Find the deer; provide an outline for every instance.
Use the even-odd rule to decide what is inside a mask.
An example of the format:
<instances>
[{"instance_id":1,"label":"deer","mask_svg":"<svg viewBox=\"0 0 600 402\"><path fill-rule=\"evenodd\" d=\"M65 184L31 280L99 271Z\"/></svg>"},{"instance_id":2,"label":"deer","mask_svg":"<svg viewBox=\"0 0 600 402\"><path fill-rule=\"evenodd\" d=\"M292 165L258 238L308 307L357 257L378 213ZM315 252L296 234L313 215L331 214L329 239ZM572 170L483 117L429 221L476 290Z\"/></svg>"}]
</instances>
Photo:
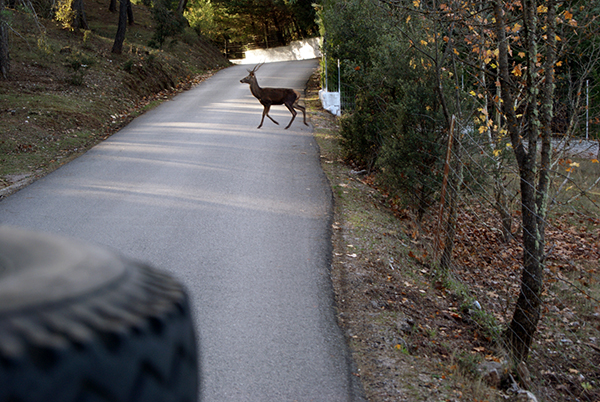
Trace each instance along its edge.
<instances>
[{"instance_id":1,"label":"deer","mask_svg":"<svg viewBox=\"0 0 600 402\"><path fill-rule=\"evenodd\" d=\"M265 116L278 125L280 124L268 115L271 105L285 105L292 115L292 117L285 129L289 129L297 114L296 109L301 110L304 117L304 124L308 126L306 120L305 107L299 105L298 102L301 96L299 92L293 89L285 88L268 88L270 87L261 88L258 83L255 73L264 63L255 66L252 70L248 70L249 74L239 82L249 84L252 95L257 98L264 108L261 121L257 129L261 128L263 124Z\"/></svg>"}]
</instances>

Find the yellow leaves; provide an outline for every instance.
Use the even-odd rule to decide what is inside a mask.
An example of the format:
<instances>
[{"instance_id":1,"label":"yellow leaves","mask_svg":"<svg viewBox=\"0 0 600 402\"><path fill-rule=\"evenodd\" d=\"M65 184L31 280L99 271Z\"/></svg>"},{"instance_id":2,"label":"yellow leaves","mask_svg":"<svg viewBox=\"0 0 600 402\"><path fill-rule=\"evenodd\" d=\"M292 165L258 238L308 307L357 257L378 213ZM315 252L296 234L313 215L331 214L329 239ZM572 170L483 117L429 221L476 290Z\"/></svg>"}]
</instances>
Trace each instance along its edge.
<instances>
[{"instance_id":1,"label":"yellow leaves","mask_svg":"<svg viewBox=\"0 0 600 402\"><path fill-rule=\"evenodd\" d=\"M493 155L496 157L498 157L501 153L502 151L499 149L497 149L493 151Z\"/></svg>"},{"instance_id":2,"label":"yellow leaves","mask_svg":"<svg viewBox=\"0 0 600 402\"><path fill-rule=\"evenodd\" d=\"M489 49L485 49L480 52L483 60L485 64L489 64L492 60L493 59L497 59L499 55L499 49L493 49L495 50ZM479 53L479 48L474 48L473 51ZM495 64L491 66L495 68Z\"/></svg>"},{"instance_id":3,"label":"yellow leaves","mask_svg":"<svg viewBox=\"0 0 600 402\"><path fill-rule=\"evenodd\" d=\"M518 55L519 57L524 58L525 58L525 53L523 52L519 52Z\"/></svg>"},{"instance_id":4,"label":"yellow leaves","mask_svg":"<svg viewBox=\"0 0 600 402\"><path fill-rule=\"evenodd\" d=\"M522 75L521 64L517 64L513 70L512 69L512 74L518 77L521 77Z\"/></svg>"},{"instance_id":5,"label":"yellow leaves","mask_svg":"<svg viewBox=\"0 0 600 402\"><path fill-rule=\"evenodd\" d=\"M459 53L457 49L455 48L453 48L453 52L457 55L459 55Z\"/></svg>"},{"instance_id":6,"label":"yellow leaves","mask_svg":"<svg viewBox=\"0 0 600 402\"><path fill-rule=\"evenodd\" d=\"M409 14L406 19L406 23L409 23L410 19L411 21L411 17Z\"/></svg>"},{"instance_id":7,"label":"yellow leaves","mask_svg":"<svg viewBox=\"0 0 600 402\"><path fill-rule=\"evenodd\" d=\"M599 163L598 159L592 159L591 162L594 163Z\"/></svg>"},{"instance_id":8,"label":"yellow leaves","mask_svg":"<svg viewBox=\"0 0 600 402\"><path fill-rule=\"evenodd\" d=\"M420 0L413 0L413 5L415 8L419 8L420 6Z\"/></svg>"},{"instance_id":9,"label":"yellow leaves","mask_svg":"<svg viewBox=\"0 0 600 402\"><path fill-rule=\"evenodd\" d=\"M564 18L567 20L571 20L573 18L573 14L568 10L564 10L566 11L563 13Z\"/></svg>"},{"instance_id":10,"label":"yellow leaves","mask_svg":"<svg viewBox=\"0 0 600 402\"><path fill-rule=\"evenodd\" d=\"M567 167L565 169L566 172L573 172L575 169L576 168L580 166L579 163L575 162L574 163L571 159L567 159L565 160L559 160L559 165L567 165Z\"/></svg>"},{"instance_id":11,"label":"yellow leaves","mask_svg":"<svg viewBox=\"0 0 600 402\"><path fill-rule=\"evenodd\" d=\"M545 5L541 5L537 7L537 12L541 14L549 12L548 11L548 7Z\"/></svg>"},{"instance_id":12,"label":"yellow leaves","mask_svg":"<svg viewBox=\"0 0 600 402\"><path fill-rule=\"evenodd\" d=\"M519 31L522 27L519 23L515 23L515 24L512 29L512 32L515 33Z\"/></svg>"},{"instance_id":13,"label":"yellow leaves","mask_svg":"<svg viewBox=\"0 0 600 402\"><path fill-rule=\"evenodd\" d=\"M431 63L430 62L426 62L423 58L417 59L413 59L415 58L409 60L409 66L414 69L416 69L419 65L426 70L431 67Z\"/></svg>"},{"instance_id":14,"label":"yellow leaves","mask_svg":"<svg viewBox=\"0 0 600 402\"><path fill-rule=\"evenodd\" d=\"M573 14L568 10L566 10L561 14L571 27L577 27L577 21L573 18Z\"/></svg>"},{"instance_id":15,"label":"yellow leaves","mask_svg":"<svg viewBox=\"0 0 600 402\"><path fill-rule=\"evenodd\" d=\"M420 42L421 45L425 46L429 43L426 41L421 39Z\"/></svg>"}]
</instances>

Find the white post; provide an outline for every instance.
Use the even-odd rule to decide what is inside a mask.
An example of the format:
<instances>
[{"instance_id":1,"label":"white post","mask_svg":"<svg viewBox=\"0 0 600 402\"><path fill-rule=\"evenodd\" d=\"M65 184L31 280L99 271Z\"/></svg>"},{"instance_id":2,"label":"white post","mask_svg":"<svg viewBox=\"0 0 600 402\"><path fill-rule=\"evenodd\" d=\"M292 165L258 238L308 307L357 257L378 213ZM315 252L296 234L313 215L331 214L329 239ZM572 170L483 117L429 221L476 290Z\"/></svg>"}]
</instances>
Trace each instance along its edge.
<instances>
[{"instance_id":1,"label":"white post","mask_svg":"<svg viewBox=\"0 0 600 402\"><path fill-rule=\"evenodd\" d=\"M338 70L338 92L340 92L340 97L341 95L341 82L340 65L340 61L338 58L337 62Z\"/></svg>"},{"instance_id":2,"label":"white post","mask_svg":"<svg viewBox=\"0 0 600 402\"><path fill-rule=\"evenodd\" d=\"M328 92L328 83L327 66L327 56L325 55L325 88L325 92Z\"/></svg>"},{"instance_id":3,"label":"white post","mask_svg":"<svg viewBox=\"0 0 600 402\"><path fill-rule=\"evenodd\" d=\"M586 142L589 138L589 80L586 80Z\"/></svg>"}]
</instances>

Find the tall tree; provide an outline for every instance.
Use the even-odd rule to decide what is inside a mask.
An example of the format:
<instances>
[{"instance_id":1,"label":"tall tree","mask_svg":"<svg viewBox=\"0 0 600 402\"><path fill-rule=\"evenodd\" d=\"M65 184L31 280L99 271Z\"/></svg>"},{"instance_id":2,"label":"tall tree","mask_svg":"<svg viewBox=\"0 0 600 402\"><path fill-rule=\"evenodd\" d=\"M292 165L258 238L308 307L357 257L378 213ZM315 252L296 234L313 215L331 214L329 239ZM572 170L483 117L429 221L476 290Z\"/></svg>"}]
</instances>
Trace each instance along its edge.
<instances>
[{"instance_id":1,"label":"tall tree","mask_svg":"<svg viewBox=\"0 0 600 402\"><path fill-rule=\"evenodd\" d=\"M127 9L130 4L130 0L120 0L118 27L117 31L112 49L112 53L121 54L124 41L125 37L127 22Z\"/></svg>"},{"instance_id":2,"label":"tall tree","mask_svg":"<svg viewBox=\"0 0 600 402\"><path fill-rule=\"evenodd\" d=\"M132 7L131 3L130 1L127 7L127 14L129 26L134 24L134 19ZM117 2L117 0L110 0L109 7L109 11L112 12L116 12L117 10L116 6Z\"/></svg>"},{"instance_id":3,"label":"tall tree","mask_svg":"<svg viewBox=\"0 0 600 402\"><path fill-rule=\"evenodd\" d=\"M73 0L72 7L75 14L74 18L73 27L76 29L81 29L88 30L89 28L85 12L83 0Z\"/></svg>"},{"instance_id":4,"label":"tall tree","mask_svg":"<svg viewBox=\"0 0 600 402\"><path fill-rule=\"evenodd\" d=\"M7 78L10 70L9 43L8 38L8 28L7 23L5 19L5 0L0 0L0 76L5 79Z\"/></svg>"},{"instance_id":5,"label":"tall tree","mask_svg":"<svg viewBox=\"0 0 600 402\"><path fill-rule=\"evenodd\" d=\"M507 340L514 359L519 362L527 358L540 316L545 253L545 225L547 213L550 165L552 152L551 133L551 124L553 108L554 80L554 70L556 62L556 5L554 0L550 0L538 7L535 0L523 0L522 7L516 7L510 14L502 0L495 0L493 5L496 22L495 32L497 36L498 48L499 76L502 102L502 111L508 122L507 127L517 162L519 167L523 232L523 266L520 292L513 317L507 332ZM509 15L512 23L520 20L522 25L526 95L523 101L523 115L521 123L514 102L517 96L509 65L510 51L506 35ZM541 49L537 41L542 37L546 38L545 46ZM541 149L541 158L538 159L538 153ZM542 66L540 58L544 60Z\"/></svg>"}]
</instances>

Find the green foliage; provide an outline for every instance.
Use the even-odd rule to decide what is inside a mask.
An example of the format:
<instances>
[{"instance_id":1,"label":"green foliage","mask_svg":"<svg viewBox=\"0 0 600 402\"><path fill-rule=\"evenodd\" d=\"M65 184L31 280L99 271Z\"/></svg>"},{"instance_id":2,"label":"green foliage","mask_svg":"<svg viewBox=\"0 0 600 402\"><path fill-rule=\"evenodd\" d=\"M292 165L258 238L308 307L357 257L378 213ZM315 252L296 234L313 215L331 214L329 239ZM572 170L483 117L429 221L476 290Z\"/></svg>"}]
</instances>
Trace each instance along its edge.
<instances>
[{"instance_id":1,"label":"green foliage","mask_svg":"<svg viewBox=\"0 0 600 402\"><path fill-rule=\"evenodd\" d=\"M132 59L128 59L123 65L123 70L129 73L133 72L132 71L132 69L135 63L135 60Z\"/></svg>"},{"instance_id":2,"label":"green foliage","mask_svg":"<svg viewBox=\"0 0 600 402\"><path fill-rule=\"evenodd\" d=\"M464 375L470 378L475 379L479 378L480 374L478 370L478 367L482 360L480 354L473 354L467 351L461 351L456 357L456 363L460 372Z\"/></svg>"},{"instance_id":3,"label":"green foliage","mask_svg":"<svg viewBox=\"0 0 600 402\"><path fill-rule=\"evenodd\" d=\"M210 0L189 0L187 10L184 11L184 16L187 20L192 28L200 35L203 35L209 38L216 38L218 35L219 28L215 21L215 11L213 5Z\"/></svg>"},{"instance_id":4,"label":"green foliage","mask_svg":"<svg viewBox=\"0 0 600 402\"><path fill-rule=\"evenodd\" d=\"M89 41L92 36L93 35L91 30L83 30L83 38L82 40L84 44L88 44Z\"/></svg>"},{"instance_id":5,"label":"green foliage","mask_svg":"<svg viewBox=\"0 0 600 402\"><path fill-rule=\"evenodd\" d=\"M320 23L325 34L325 51L329 60L328 65L336 67L335 59L340 59L343 67L341 81L356 88L357 93L353 112L343 117L341 123L342 144L348 159L358 166L377 170L379 181L395 195L404 195L408 202L420 209L430 203L441 181L440 177L447 127L439 102L436 77L438 71L432 61L417 51L403 34L404 22L391 16L384 8L369 1L359 0L341 1L331 0L326 2L319 12ZM329 76L338 74L329 67Z\"/></svg>"},{"instance_id":6,"label":"green foliage","mask_svg":"<svg viewBox=\"0 0 600 402\"><path fill-rule=\"evenodd\" d=\"M247 45L269 47L285 45L294 40L317 36L318 31L315 21L315 12L311 0L212 0L212 5L215 23L217 28L209 37L222 46L229 53L242 51ZM198 4L202 4L199 0Z\"/></svg>"},{"instance_id":7,"label":"green foliage","mask_svg":"<svg viewBox=\"0 0 600 402\"><path fill-rule=\"evenodd\" d=\"M37 39L37 43L38 49L42 51L43 53L44 54L49 56L50 55L54 54L54 50L50 44L46 35L42 33Z\"/></svg>"},{"instance_id":8,"label":"green foliage","mask_svg":"<svg viewBox=\"0 0 600 402\"><path fill-rule=\"evenodd\" d=\"M378 116L374 113L370 113L370 99L360 99L357 103L355 112L346 116L340 120L342 141L341 142L345 152L346 158L358 166L365 167L374 167L381 144L381 140L379 136L380 131L376 120Z\"/></svg>"},{"instance_id":9,"label":"green foliage","mask_svg":"<svg viewBox=\"0 0 600 402\"><path fill-rule=\"evenodd\" d=\"M379 10L372 2L363 0L352 0L345 2L334 0L329 0L324 2L323 8L319 11L319 21L322 33L325 38L325 48L328 58L333 61L340 59L345 68L349 66L367 68L371 62L371 52L378 47L378 39L384 34L383 27L379 22L384 19ZM335 63L329 63L330 67L334 68Z\"/></svg>"},{"instance_id":10,"label":"green foliage","mask_svg":"<svg viewBox=\"0 0 600 402\"><path fill-rule=\"evenodd\" d=\"M90 56L82 52L75 52L68 55L66 59L66 65L74 71L79 71L83 69L87 68L93 65L97 60L92 56Z\"/></svg>"},{"instance_id":11,"label":"green foliage","mask_svg":"<svg viewBox=\"0 0 600 402\"><path fill-rule=\"evenodd\" d=\"M149 46L154 48L161 49L167 38L175 36L183 32L185 28L185 20L172 9L173 5L169 0L157 0L151 10L152 12L152 18L155 24L155 31L153 36L149 43Z\"/></svg>"},{"instance_id":12,"label":"green foliage","mask_svg":"<svg viewBox=\"0 0 600 402\"><path fill-rule=\"evenodd\" d=\"M66 81L72 85L79 86L83 85L84 81L84 77L88 68L95 63L95 58L84 53L80 52L75 52L67 56L65 65L72 70L73 70L73 74Z\"/></svg>"},{"instance_id":13,"label":"green foliage","mask_svg":"<svg viewBox=\"0 0 600 402\"><path fill-rule=\"evenodd\" d=\"M13 18L13 11L5 8L1 10L0 11L0 20L2 23L10 26Z\"/></svg>"}]
</instances>

